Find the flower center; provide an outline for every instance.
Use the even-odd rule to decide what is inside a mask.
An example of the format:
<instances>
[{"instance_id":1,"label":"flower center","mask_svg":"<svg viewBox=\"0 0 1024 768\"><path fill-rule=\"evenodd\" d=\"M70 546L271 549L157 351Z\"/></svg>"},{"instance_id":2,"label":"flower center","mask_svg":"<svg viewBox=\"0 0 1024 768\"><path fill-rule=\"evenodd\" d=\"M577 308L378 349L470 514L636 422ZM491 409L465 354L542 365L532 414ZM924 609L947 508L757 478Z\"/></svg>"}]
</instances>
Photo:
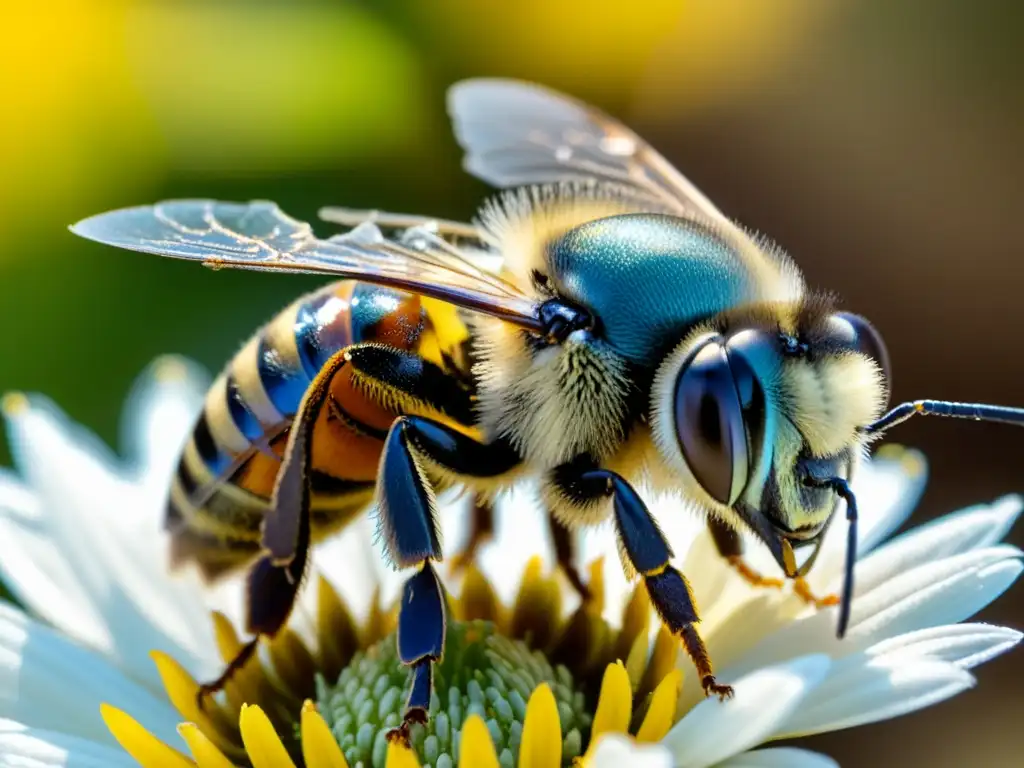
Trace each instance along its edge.
<instances>
[{"instance_id":1,"label":"flower center","mask_svg":"<svg viewBox=\"0 0 1024 768\"><path fill-rule=\"evenodd\" d=\"M486 722L502 767L516 765L528 698L537 686L547 682L556 698L562 732L562 760L567 765L580 753L592 720L583 693L568 670L560 665L553 667L541 652L530 649L524 642L500 636L490 621L449 622L444 660L436 666L428 724L412 727L412 744L426 766L458 765L460 729L469 714L479 714ZM386 732L401 722L409 671L398 659L394 634L353 657L333 686L317 679L318 706L351 766L384 766L387 747Z\"/></svg>"}]
</instances>

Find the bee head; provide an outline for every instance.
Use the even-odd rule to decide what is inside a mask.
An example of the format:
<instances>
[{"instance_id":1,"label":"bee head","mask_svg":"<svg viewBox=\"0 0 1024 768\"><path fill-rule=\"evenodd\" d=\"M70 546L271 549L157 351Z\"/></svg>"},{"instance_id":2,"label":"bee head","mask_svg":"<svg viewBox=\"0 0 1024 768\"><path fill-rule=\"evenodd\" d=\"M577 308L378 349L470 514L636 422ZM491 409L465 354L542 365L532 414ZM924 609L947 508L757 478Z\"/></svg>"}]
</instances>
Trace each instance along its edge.
<instances>
[{"instance_id":1,"label":"bee head","mask_svg":"<svg viewBox=\"0 0 1024 768\"><path fill-rule=\"evenodd\" d=\"M876 419L887 401L888 358L881 338L865 319L845 313L819 312L812 316L790 313L791 320L781 320L787 314L778 310L756 316L719 322L691 332L662 363L656 375L651 419L662 456L680 477L683 485L725 521L747 527L765 542L788 576L802 575L812 565L814 554L798 565L793 550L819 544L843 496L835 484L849 480L865 446L864 427Z\"/></svg>"}]
</instances>

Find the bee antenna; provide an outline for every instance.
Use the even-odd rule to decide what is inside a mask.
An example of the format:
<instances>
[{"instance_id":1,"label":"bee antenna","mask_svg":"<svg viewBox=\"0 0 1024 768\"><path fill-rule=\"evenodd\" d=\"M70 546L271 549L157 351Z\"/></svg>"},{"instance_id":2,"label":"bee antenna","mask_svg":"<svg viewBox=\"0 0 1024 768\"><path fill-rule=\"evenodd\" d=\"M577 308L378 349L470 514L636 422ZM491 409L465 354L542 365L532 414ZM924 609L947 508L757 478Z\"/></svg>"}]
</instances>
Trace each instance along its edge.
<instances>
[{"instance_id":1,"label":"bee antenna","mask_svg":"<svg viewBox=\"0 0 1024 768\"><path fill-rule=\"evenodd\" d=\"M807 486L830 489L846 502L846 516L848 524L844 579L840 603L840 610L836 636L841 639L845 636L849 624L854 582L854 568L857 557L857 528L858 512L856 498L846 479L840 477L818 478L807 476L803 481Z\"/></svg>"},{"instance_id":2,"label":"bee antenna","mask_svg":"<svg viewBox=\"0 0 1024 768\"><path fill-rule=\"evenodd\" d=\"M1020 408L976 403L966 403L936 400L917 400L903 403L893 408L873 423L863 427L861 431L866 434L879 434L917 415L932 415L981 421L1003 423L1024 426L1024 408Z\"/></svg>"}]
</instances>

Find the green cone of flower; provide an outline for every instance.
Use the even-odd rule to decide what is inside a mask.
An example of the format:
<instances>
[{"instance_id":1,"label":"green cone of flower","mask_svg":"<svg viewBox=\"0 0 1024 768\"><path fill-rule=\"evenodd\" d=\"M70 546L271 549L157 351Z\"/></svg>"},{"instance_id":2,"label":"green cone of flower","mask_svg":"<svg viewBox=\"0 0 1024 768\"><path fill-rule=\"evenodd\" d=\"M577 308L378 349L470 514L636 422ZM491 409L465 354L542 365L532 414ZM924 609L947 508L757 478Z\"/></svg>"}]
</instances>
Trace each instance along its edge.
<instances>
[{"instance_id":1,"label":"green cone of flower","mask_svg":"<svg viewBox=\"0 0 1024 768\"><path fill-rule=\"evenodd\" d=\"M459 733L466 718L475 713L482 717L490 732L502 767L516 765L528 698L540 683L547 682L556 698L563 736L563 764L568 764L580 753L591 722L582 692L565 666L553 666L540 651L532 650L524 642L497 634L493 624L485 621L453 622L448 625L444 660L435 668L435 684L427 725L412 727L412 745L425 763L440 768L457 764ZM384 766L387 751L386 732L400 723L410 671L398 659L394 635L355 655L333 685L318 678L317 704L351 766Z\"/></svg>"}]
</instances>

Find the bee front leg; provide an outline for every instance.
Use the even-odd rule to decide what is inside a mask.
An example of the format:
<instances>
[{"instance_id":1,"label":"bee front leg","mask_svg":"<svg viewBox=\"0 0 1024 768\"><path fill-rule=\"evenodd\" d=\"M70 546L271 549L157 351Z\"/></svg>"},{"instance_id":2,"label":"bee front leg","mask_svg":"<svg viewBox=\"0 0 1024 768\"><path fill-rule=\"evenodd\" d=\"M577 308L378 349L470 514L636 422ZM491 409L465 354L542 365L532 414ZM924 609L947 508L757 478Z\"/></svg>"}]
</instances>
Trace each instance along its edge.
<instances>
[{"instance_id":1,"label":"bee front leg","mask_svg":"<svg viewBox=\"0 0 1024 768\"><path fill-rule=\"evenodd\" d=\"M743 557L743 541L737 532L723 522L709 517L708 526L714 542L719 553L737 572L743 579L753 586L780 589L784 586L784 580L767 577L748 565ZM833 606L839 604L839 598L835 593L819 597L815 595L803 577L793 577L794 593L805 602L818 608Z\"/></svg>"},{"instance_id":2,"label":"bee front leg","mask_svg":"<svg viewBox=\"0 0 1024 768\"><path fill-rule=\"evenodd\" d=\"M399 659L412 670L403 723L388 733L388 739L409 743L411 725L426 722L432 687L433 664L444 656L446 609L444 593L432 563L443 559L436 518L436 499L425 470L434 469L450 475L469 477L494 477L508 472L520 462L519 454L504 442L484 444L442 423L419 416L401 416L394 422L385 441L377 484L377 502L380 530L389 556L399 567L416 567L416 572L405 584L399 611L397 644Z\"/></svg>"},{"instance_id":3,"label":"bee front leg","mask_svg":"<svg viewBox=\"0 0 1024 768\"><path fill-rule=\"evenodd\" d=\"M644 502L628 482L615 472L603 469L587 469L581 465L573 478L561 472L560 481L567 486L565 496L582 502L609 496L613 499L615 526L624 559L643 579L651 600L662 622L682 643L696 668L706 695L717 695L721 700L733 696L732 686L719 684L714 675L712 662L697 627L699 618L689 585L683 575L670 564L672 550Z\"/></svg>"}]
</instances>

